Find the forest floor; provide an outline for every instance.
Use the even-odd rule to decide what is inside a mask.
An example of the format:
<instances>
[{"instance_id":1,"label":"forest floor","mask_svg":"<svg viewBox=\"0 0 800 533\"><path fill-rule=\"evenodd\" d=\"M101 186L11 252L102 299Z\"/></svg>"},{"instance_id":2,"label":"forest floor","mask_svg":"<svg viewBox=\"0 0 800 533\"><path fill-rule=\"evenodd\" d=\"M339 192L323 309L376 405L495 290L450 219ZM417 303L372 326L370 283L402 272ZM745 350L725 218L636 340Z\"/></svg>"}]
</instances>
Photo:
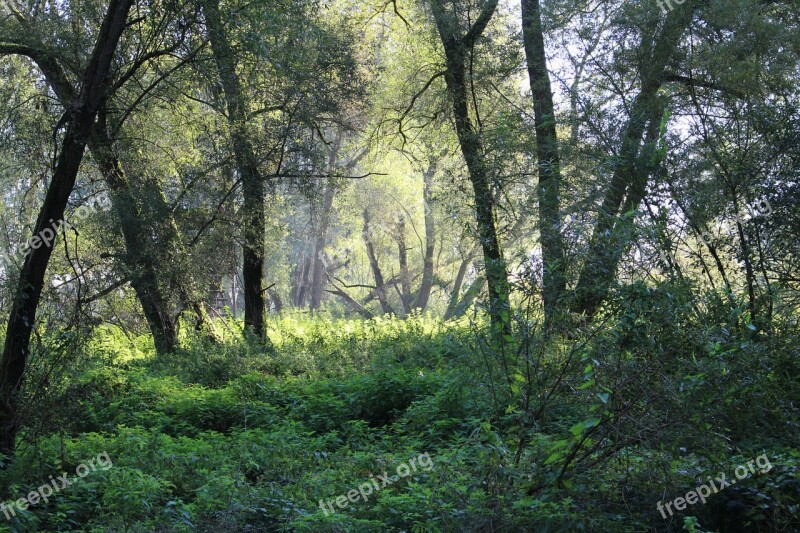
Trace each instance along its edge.
<instances>
[{"instance_id":1,"label":"forest floor","mask_svg":"<svg viewBox=\"0 0 800 533\"><path fill-rule=\"evenodd\" d=\"M796 390L784 390L780 372L751 381L729 397L725 376L739 372L728 359L724 371L708 366L696 370L660 368L656 375L642 361L632 374L621 374L620 364L636 360L636 350L614 360L616 382L596 353L629 341L617 337L572 341L537 358L530 346L514 345L513 360L526 353L524 370L511 370L482 343L481 326L466 321L445 323L430 318L346 320L290 316L270 322L271 352L231 339L215 345L185 339L184 349L169 357L156 357L144 336L134 339L112 328L100 328L86 343L59 385L50 385L38 401L49 406L27 432L16 461L0 475L0 532L11 531L609 531L800 531L797 434L797 413L792 405L771 420L758 409L773 409ZM726 343L709 348L718 359L726 357ZM682 391L687 398L665 398L666 391ZM719 487L720 474L737 483Z\"/></svg>"}]
</instances>

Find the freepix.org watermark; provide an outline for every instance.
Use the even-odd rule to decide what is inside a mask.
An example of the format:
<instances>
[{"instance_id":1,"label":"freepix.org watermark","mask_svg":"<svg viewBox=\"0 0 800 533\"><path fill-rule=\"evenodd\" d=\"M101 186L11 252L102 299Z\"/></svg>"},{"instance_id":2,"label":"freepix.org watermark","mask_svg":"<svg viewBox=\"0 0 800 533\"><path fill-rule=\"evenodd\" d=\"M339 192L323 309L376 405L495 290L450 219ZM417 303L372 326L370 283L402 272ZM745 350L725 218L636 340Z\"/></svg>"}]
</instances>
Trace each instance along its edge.
<instances>
[{"instance_id":1,"label":"freepix.org watermark","mask_svg":"<svg viewBox=\"0 0 800 533\"><path fill-rule=\"evenodd\" d=\"M667 519L665 508L671 517L674 511L670 508L674 505L675 509L679 511L685 510L687 505L695 505L698 501L705 504L708 497L719 492L725 488L734 484L739 480L743 480L756 473L756 465L761 473L767 473L773 468L766 454L762 454L744 465L737 466L734 472L736 479L731 478L729 482L724 473L720 473L719 477L714 478L708 477L708 484L704 484L697 487L694 491L690 491L683 497L678 497L671 501L664 503L659 501L656 506L663 518Z\"/></svg>"},{"instance_id":2,"label":"freepix.org watermark","mask_svg":"<svg viewBox=\"0 0 800 533\"><path fill-rule=\"evenodd\" d=\"M41 502L47 503L52 495L60 491L92 473L98 470L106 471L114 466L107 452L101 452L97 457L77 466L75 472L77 477L70 478L66 472L62 472L61 476L56 477L50 476L50 481L38 487L38 489L31 491L27 496L11 502L5 502L0 505L0 511L4 514L6 519L10 520L12 516L16 516L17 510L26 510L30 506L35 505Z\"/></svg>"},{"instance_id":3,"label":"freepix.org watermark","mask_svg":"<svg viewBox=\"0 0 800 533\"><path fill-rule=\"evenodd\" d=\"M423 471L430 471L433 467L433 462L427 452L398 466L396 470L396 475L390 476L387 472L383 472L383 475L374 476L368 481L359 485L358 489L353 489L348 491L347 495L342 495L325 501L319 499L319 505L326 517L335 511L333 506L334 502L339 509L345 509L351 502L355 503L360 500L366 502L374 491L378 491L402 478L409 476L413 472L417 472L418 465Z\"/></svg>"},{"instance_id":4,"label":"freepix.org watermark","mask_svg":"<svg viewBox=\"0 0 800 533\"><path fill-rule=\"evenodd\" d=\"M657 4L661 10L662 14L666 15L675 8L674 3L679 5L683 4L686 0L657 0Z\"/></svg>"},{"instance_id":5,"label":"freepix.org watermark","mask_svg":"<svg viewBox=\"0 0 800 533\"><path fill-rule=\"evenodd\" d=\"M63 226L74 227L73 223L67 220L61 219L57 221L50 219L50 226L44 228L37 234L18 246L13 247L5 254L0 253L0 265L7 269L15 265L22 263L29 252L33 249L37 249L43 246L50 247L61 230ZM73 221L82 220L90 216L92 213L109 208L112 205L109 197L102 195L90 199L87 202L76 209L71 217Z\"/></svg>"}]
</instances>

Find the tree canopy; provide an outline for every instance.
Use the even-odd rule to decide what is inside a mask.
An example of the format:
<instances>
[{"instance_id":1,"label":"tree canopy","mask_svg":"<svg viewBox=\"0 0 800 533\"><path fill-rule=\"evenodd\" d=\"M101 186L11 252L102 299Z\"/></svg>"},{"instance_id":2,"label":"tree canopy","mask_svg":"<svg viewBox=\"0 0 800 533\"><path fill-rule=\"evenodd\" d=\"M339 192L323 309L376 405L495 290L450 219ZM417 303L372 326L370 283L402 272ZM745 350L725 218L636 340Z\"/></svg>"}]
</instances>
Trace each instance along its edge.
<instances>
[{"instance_id":1,"label":"tree canopy","mask_svg":"<svg viewBox=\"0 0 800 533\"><path fill-rule=\"evenodd\" d=\"M800 299L800 11L792 0L519 0L378 0L200 0L0 0L0 309L6 318L0 375L0 498L22 494L23 471L39 453L52 464L54 440L88 435L127 451L137 430L152 438L198 438L192 446L229 438L231 447L281 447L255 460L225 456L229 488L197 485L126 463L88 485L112 511L55 515L79 500L58 499L7 517L10 530L307 530L323 523L332 530L647 530L789 530L797 526L797 318ZM310 488L297 479L324 470L339 490L366 466L327 467L328 453L362 454L371 461L434 449L456 466L383 493L365 512L307 503L342 492ZM656 483L682 494L676 479L718 467L731 471L759 453L784 462L779 475L730 491L705 510L655 507ZM295 446L314 451L307 464L267 473L265 464ZM135 398L149 414L178 421L175 432L133 416ZM241 481L260 503L223 503ZM211 401L214 424L182 405ZM285 498L265 488L279 478L291 485ZM174 412L157 403L159 395L180 397ZM254 410L255 426L224 409ZM298 428L271 426L280 411ZM666 472L662 481L643 476L654 464ZM164 440L155 449L185 457ZM397 447L375 440L381 427ZM115 490L147 505L123 503ZM70 453L93 450L72 440ZM86 420L71 420L82 405Z\"/></svg>"}]
</instances>

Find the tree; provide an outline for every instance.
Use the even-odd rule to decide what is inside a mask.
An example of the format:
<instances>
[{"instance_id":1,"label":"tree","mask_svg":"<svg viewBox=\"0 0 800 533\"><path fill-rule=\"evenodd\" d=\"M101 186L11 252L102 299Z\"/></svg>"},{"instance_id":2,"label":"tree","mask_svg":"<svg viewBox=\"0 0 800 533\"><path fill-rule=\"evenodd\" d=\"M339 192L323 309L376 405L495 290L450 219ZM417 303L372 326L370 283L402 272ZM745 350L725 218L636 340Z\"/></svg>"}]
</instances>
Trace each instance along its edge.
<instances>
[{"instance_id":1,"label":"tree","mask_svg":"<svg viewBox=\"0 0 800 533\"><path fill-rule=\"evenodd\" d=\"M132 0L111 0L98 34L92 55L84 71L81 88L77 98L66 112L56 130L66 125L50 185L33 231L30 250L24 262L8 323L2 359L0 363L0 454L10 456L14 454L19 423L17 416L20 389L24 375L29 351L30 339L36 319L36 313L44 282L45 273L53 250L53 242L40 242L34 248L35 240L55 220L62 220L69 197L72 192L85 149L98 113L106 103L110 86L112 63L132 5Z\"/></svg>"},{"instance_id":2,"label":"tree","mask_svg":"<svg viewBox=\"0 0 800 533\"><path fill-rule=\"evenodd\" d=\"M469 113L468 84L468 64L476 41L480 38L490 21L498 4L497 0L488 0L482 6L478 17L465 32L460 29L461 23L459 19L460 6L456 5L450 10L445 2L433 0L430 4L438 34L444 50L446 69L444 75L451 101L453 117L460 147L468 169L473 191L478 235L483 251L485 272L489 295L489 312L494 333L501 335L510 332L509 303L509 289L506 264L501 248L495 221L494 202L490 184L490 170L486 160L480 131L475 128Z\"/></svg>"},{"instance_id":3,"label":"tree","mask_svg":"<svg viewBox=\"0 0 800 533\"><path fill-rule=\"evenodd\" d=\"M329 266L325 258L325 248L333 215L333 202L338 190L342 188L340 181L334 177L339 171L339 165L342 158L344 131L338 130L334 133L334 138L326 148L328 153L327 161L325 166L328 177L325 184L321 207L316 213L312 212L315 224L313 224L315 233L311 268L310 309L316 310L320 308L328 275ZM342 174L346 176L354 170L367 153L367 148L363 148L360 152L349 158L342 167Z\"/></svg>"},{"instance_id":4,"label":"tree","mask_svg":"<svg viewBox=\"0 0 800 533\"><path fill-rule=\"evenodd\" d=\"M431 158L427 169L425 169L423 176L423 194L424 216L425 238L425 248L422 278L414 307L424 310L428 304L433 286L435 273L434 268L434 255L436 247L436 236L435 223L433 215L433 180L438 160Z\"/></svg>"},{"instance_id":5,"label":"tree","mask_svg":"<svg viewBox=\"0 0 800 533\"><path fill-rule=\"evenodd\" d=\"M576 287L571 309L576 313L591 317L597 312L616 276L619 262L632 242L629 233L632 219L646 194L649 178L657 172L664 154L655 149L662 135L663 120L667 103L659 91L667 80L667 67L675 60L681 39L691 21L696 2L689 2L681 8L671 11L663 22L651 18L645 26L637 53L641 87L630 107L630 115L619 138L619 151L614 163L613 172L600 208Z\"/></svg>"},{"instance_id":6,"label":"tree","mask_svg":"<svg viewBox=\"0 0 800 533\"><path fill-rule=\"evenodd\" d=\"M565 296L566 280L563 243L561 233L560 189L561 185L561 169L552 90L546 59L540 2L536 0L521 0L523 39L533 103L536 136L536 150L539 181L538 186L539 228L543 260L543 299L546 327L550 326L560 311L560 306Z\"/></svg>"},{"instance_id":7,"label":"tree","mask_svg":"<svg viewBox=\"0 0 800 533\"><path fill-rule=\"evenodd\" d=\"M265 301L263 282L265 215L265 179L261 172L249 129L248 103L238 75L236 58L226 29L221 19L218 0L206 0L203 5L207 29L219 78L224 92L232 146L243 192L243 279L245 324L260 341L267 341L264 323Z\"/></svg>"},{"instance_id":8,"label":"tree","mask_svg":"<svg viewBox=\"0 0 800 533\"><path fill-rule=\"evenodd\" d=\"M196 51L192 51L167 69L167 73L146 86L141 80L148 80L146 65L158 59L174 54L186 40L189 26L180 13L167 8L150 31L164 41L142 37L151 47L140 50L111 89L119 96L125 82L136 80L139 88L131 97L132 103L117 113L100 109L88 143L90 152L111 192L112 206L118 218L125 245L125 253L119 256L123 280L130 282L141 305L152 334L157 351L162 354L174 351L177 341L178 310L181 306L192 309L196 316L197 328L213 338L213 332L203 303L181 258L186 255L185 245L173 213L157 183L129 175L125 172L119 153L120 144L117 137L125 122L144 101L155 93L156 87L190 60ZM34 61L46 78L51 89L66 110L72 105L78 92L68 74L72 64L80 58L64 58L56 46L48 46L39 38L31 20L17 13L18 26L13 32L9 29L7 51L22 54ZM179 295L178 301L173 301L173 292Z\"/></svg>"}]
</instances>

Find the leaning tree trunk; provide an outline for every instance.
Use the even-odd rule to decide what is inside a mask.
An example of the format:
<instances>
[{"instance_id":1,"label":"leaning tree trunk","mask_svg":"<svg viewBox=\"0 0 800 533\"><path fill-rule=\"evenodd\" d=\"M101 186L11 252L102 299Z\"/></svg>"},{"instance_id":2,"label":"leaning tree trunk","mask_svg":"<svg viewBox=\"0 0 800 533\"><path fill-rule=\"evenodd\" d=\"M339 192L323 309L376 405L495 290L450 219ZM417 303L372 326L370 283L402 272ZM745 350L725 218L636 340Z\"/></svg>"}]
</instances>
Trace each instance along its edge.
<instances>
[{"instance_id":1,"label":"leaning tree trunk","mask_svg":"<svg viewBox=\"0 0 800 533\"><path fill-rule=\"evenodd\" d=\"M150 206L149 221L153 226L153 234L158 235L155 251L155 258L157 266L166 271L170 292L176 294L182 308L190 311L193 317L195 331L208 340L215 343L219 341L192 271L190 252L173 212L163 191L157 182L151 181L143 184L143 200Z\"/></svg>"},{"instance_id":2,"label":"leaning tree trunk","mask_svg":"<svg viewBox=\"0 0 800 533\"><path fill-rule=\"evenodd\" d=\"M671 11L660 29L642 37L640 48L643 52L641 67L642 86L631 106L631 114L623 131L617 164L601 206L586 256L575 290L572 311L590 318L595 314L606 297L615 278L619 263L630 242L625 236L626 229L632 227L629 215L636 211L645 195L648 180L654 169L652 158L647 157L648 147L647 131L654 132L659 130L665 108L665 100L658 92L665 80L667 67L672 63L681 38L691 21L693 8L697 2L688 2L682 8ZM656 135L651 135L650 143L655 142Z\"/></svg>"},{"instance_id":3,"label":"leaning tree trunk","mask_svg":"<svg viewBox=\"0 0 800 533\"><path fill-rule=\"evenodd\" d=\"M97 113L106 102L111 78L111 65L132 4L132 0L112 0L104 19L90 61L83 75L83 80L78 97L66 114L67 124L51 182L49 186L33 232L34 237L39 235L55 221L62 221ZM41 246L31 249L24 261L9 319L0 369L0 454L13 456L20 422L18 418L19 396L29 353L30 339L35 323L37 309L44 283L44 278L53 250L53 242L43 242Z\"/></svg>"},{"instance_id":4,"label":"leaning tree trunk","mask_svg":"<svg viewBox=\"0 0 800 533\"><path fill-rule=\"evenodd\" d=\"M150 246L149 252L144 244L150 242L153 231L145 227L140 206L152 203L138 195L139 187L131 186L113 149L114 141L108 133L105 112L100 108L91 136L88 140L88 146L111 192L112 206L121 221L121 229L126 248L126 254L124 258L125 277L129 279L140 302L158 353L173 352L176 345L177 328L165 290L157 281L164 276L157 275L165 270L167 262L163 256L164 248L157 243ZM42 43L35 42L19 50L31 58L41 70L53 91L66 110L76 100L78 91L72 85L58 61L50 54ZM168 212L158 217L174 225L174 217Z\"/></svg>"},{"instance_id":5,"label":"leaning tree trunk","mask_svg":"<svg viewBox=\"0 0 800 533\"><path fill-rule=\"evenodd\" d=\"M456 302L452 311L447 318L459 318L465 315L476 299L480 294L486 282L485 279L478 277L466 289L460 299Z\"/></svg>"},{"instance_id":6,"label":"leaning tree trunk","mask_svg":"<svg viewBox=\"0 0 800 533\"><path fill-rule=\"evenodd\" d=\"M177 293L180 304L195 314L195 330L213 341L218 340L203 302L199 295L192 275L187 264L189 256L177 223L164 195L157 183L143 183L139 180L133 183L124 170L113 148L113 140L106 130L105 115L101 113L89 143L89 147L111 192L113 207L119 218L126 249L124 260L132 285L141 304L153 337L157 352L163 354L174 352L177 342L177 313L173 311L171 293Z\"/></svg>"},{"instance_id":7,"label":"leaning tree trunk","mask_svg":"<svg viewBox=\"0 0 800 533\"><path fill-rule=\"evenodd\" d=\"M566 287L566 283L563 240L561 234L560 194L561 180L559 151L551 83L547 66L539 0L522 0L522 23L524 44L533 103L535 128L537 141L539 224L543 262L543 298L545 317L545 329L549 331L555 318L559 313Z\"/></svg>"},{"instance_id":8,"label":"leaning tree trunk","mask_svg":"<svg viewBox=\"0 0 800 533\"><path fill-rule=\"evenodd\" d=\"M157 243L152 243L150 232L146 229L141 210L119 160L113 152L112 144L105 130L105 119L101 116L96 125L88 146L111 192L112 206L118 217L126 251L123 261L125 270L140 304L152 335L157 353L166 354L174 351L177 344L177 329L168 298L159 281L163 277L159 263L156 259Z\"/></svg>"},{"instance_id":9,"label":"leaning tree trunk","mask_svg":"<svg viewBox=\"0 0 800 533\"><path fill-rule=\"evenodd\" d=\"M472 261L472 252L468 257L462 260L456 275L451 292L448 305L443 317L445 321L454 317L461 297L461 290L467 270Z\"/></svg>"},{"instance_id":10,"label":"leaning tree trunk","mask_svg":"<svg viewBox=\"0 0 800 533\"><path fill-rule=\"evenodd\" d=\"M264 179L259 169L258 161L248 130L248 120L247 103L236 68L236 59L226 30L220 18L218 0L205 0L204 13L215 63L225 96L234 155L243 186L244 237L243 242L243 283L245 314L245 327L249 329L263 342L267 342L264 318L265 299L263 281L265 220Z\"/></svg>"}]
</instances>

